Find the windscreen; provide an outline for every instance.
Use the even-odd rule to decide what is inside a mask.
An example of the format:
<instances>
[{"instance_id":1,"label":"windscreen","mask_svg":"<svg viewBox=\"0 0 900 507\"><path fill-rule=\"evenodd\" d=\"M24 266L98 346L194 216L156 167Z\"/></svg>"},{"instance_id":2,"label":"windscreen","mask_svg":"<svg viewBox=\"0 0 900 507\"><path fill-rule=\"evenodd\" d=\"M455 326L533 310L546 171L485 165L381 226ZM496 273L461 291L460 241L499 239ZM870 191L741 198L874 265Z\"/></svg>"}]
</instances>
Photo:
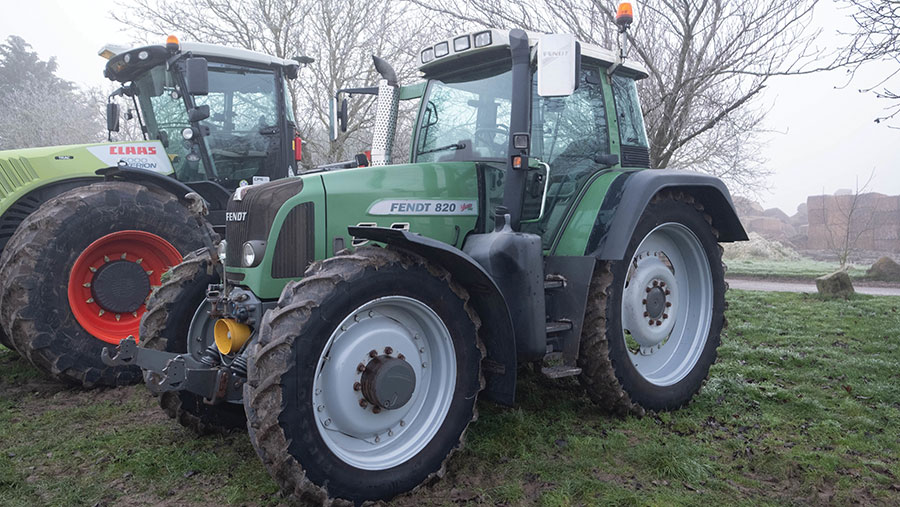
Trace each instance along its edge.
<instances>
[{"instance_id":1,"label":"windscreen","mask_svg":"<svg viewBox=\"0 0 900 507\"><path fill-rule=\"evenodd\" d=\"M415 160L419 162L460 159L468 160L505 159L508 153L511 94L511 72L508 68L502 69L495 68L474 74L466 73L465 81L449 79L430 79L425 95L416 137Z\"/></svg>"}]
</instances>

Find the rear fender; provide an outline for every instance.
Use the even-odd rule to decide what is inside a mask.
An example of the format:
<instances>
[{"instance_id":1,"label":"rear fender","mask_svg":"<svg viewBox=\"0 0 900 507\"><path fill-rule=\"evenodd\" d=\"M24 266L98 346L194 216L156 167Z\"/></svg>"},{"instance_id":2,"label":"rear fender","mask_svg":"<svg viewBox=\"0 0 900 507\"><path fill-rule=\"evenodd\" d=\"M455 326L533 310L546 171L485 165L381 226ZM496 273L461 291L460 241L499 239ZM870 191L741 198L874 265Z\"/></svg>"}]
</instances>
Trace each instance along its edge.
<instances>
[{"instance_id":1,"label":"rear fender","mask_svg":"<svg viewBox=\"0 0 900 507\"><path fill-rule=\"evenodd\" d=\"M490 276L475 260L465 253L442 242L402 230L376 227L348 227L349 234L353 237L366 239L409 250L447 269L455 281L461 284L469 293L472 305L481 318L481 334L487 354L481 366L487 383L483 394L490 400L507 405L514 404L517 366L515 336L509 310L499 289Z\"/></svg>"},{"instance_id":2,"label":"rear fender","mask_svg":"<svg viewBox=\"0 0 900 507\"><path fill-rule=\"evenodd\" d=\"M712 219L712 225L719 233L718 242L746 241L748 237L737 215L728 189L720 179L709 175L679 170L662 169L658 170L644 170L622 173L611 185L604 198L585 248L584 254L603 260L620 260L624 257L633 232L645 208L656 194L664 190L678 190L690 195L703 206L705 211Z\"/></svg>"}]
</instances>

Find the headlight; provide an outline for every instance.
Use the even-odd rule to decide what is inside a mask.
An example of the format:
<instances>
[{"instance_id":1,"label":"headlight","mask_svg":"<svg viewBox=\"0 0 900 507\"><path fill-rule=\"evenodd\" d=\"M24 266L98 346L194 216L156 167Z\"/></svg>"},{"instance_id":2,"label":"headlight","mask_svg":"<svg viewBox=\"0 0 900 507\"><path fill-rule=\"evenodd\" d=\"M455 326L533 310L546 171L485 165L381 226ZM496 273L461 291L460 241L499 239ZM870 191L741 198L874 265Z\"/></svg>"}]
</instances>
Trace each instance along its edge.
<instances>
[{"instance_id":1,"label":"headlight","mask_svg":"<svg viewBox=\"0 0 900 507\"><path fill-rule=\"evenodd\" d=\"M449 42L442 42L435 45L434 50L435 57L438 58L445 56L449 54Z\"/></svg>"},{"instance_id":2,"label":"headlight","mask_svg":"<svg viewBox=\"0 0 900 507\"><path fill-rule=\"evenodd\" d=\"M224 263L226 259L227 245L227 241L224 239L219 242L217 246L217 254L220 262Z\"/></svg>"},{"instance_id":3,"label":"headlight","mask_svg":"<svg viewBox=\"0 0 900 507\"><path fill-rule=\"evenodd\" d=\"M428 48L424 50L423 50L421 54L421 61L424 65L425 64L435 59L434 53L434 49L432 48Z\"/></svg>"},{"instance_id":4,"label":"headlight","mask_svg":"<svg viewBox=\"0 0 900 507\"><path fill-rule=\"evenodd\" d=\"M242 246L241 265L246 268L254 267L260 263L263 257L265 250L265 242L258 240L253 240L245 242Z\"/></svg>"},{"instance_id":5,"label":"headlight","mask_svg":"<svg viewBox=\"0 0 900 507\"><path fill-rule=\"evenodd\" d=\"M146 51L140 51L138 54L138 58L141 60L145 60L149 57L149 53Z\"/></svg>"},{"instance_id":6,"label":"headlight","mask_svg":"<svg viewBox=\"0 0 900 507\"><path fill-rule=\"evenodd\" d=\"M454 51L458 52L466 50L470 48L470 40L468 35L456 38L453 42L454 47Z\"/></svg>"},{"instance_id":7,"label":"headlight","mask_svg":"<svg viewBox=\"0 0 900 507\"><path fill-rule=\"evenodd\" d=\"M194 132L192 128L191 127L187 127L182 130L182 137L186 140L191 140L194 136Z\"/></svg>"}]
</instances>

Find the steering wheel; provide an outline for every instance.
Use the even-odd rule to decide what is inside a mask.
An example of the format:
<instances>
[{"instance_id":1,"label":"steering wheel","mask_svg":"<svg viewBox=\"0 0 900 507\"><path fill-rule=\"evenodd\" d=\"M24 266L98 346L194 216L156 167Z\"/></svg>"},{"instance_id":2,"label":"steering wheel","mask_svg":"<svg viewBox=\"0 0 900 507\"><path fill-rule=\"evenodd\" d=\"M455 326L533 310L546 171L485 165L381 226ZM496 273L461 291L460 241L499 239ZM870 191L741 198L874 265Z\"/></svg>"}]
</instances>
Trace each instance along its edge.
<instances>
[{"instance_id":1,"label":"steering wheel","mask_svg":"<svg viewBox=\"0 0 900 507\"><path fill-rule=\"evenodd\" d=\"M509 129L506 125L498 124L494 127L486 127L476 128L473 134L473 142L480 142L480 144L489 146L492 150L501 151L505 148L508 141ZM497 134L505 137L505 141L497 142L496 140Z\"/></svg>"}]
</instances>

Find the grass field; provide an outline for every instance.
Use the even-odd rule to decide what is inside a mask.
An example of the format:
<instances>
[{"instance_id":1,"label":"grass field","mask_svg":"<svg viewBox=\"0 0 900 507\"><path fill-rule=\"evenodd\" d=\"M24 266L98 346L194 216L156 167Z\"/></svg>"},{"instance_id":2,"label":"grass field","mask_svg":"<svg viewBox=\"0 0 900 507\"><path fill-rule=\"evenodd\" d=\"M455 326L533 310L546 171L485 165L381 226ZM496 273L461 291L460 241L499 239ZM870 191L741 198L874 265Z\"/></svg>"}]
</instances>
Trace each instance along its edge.
<instances>
[{"instance_id":1,"label":"grass field","mask_svg":"<svg viewBox=\"0 0 900 507\"><path fill-rule=\"evenodd\" d=\"M790 260L727 259L725 262L728 268L728 275L774 278L811 279L834 272L839 268L839 264L834 262L815 261L810 259ZM852 265L848 271L851 278L862 280L866 279L866 271L871 265Z\"/></svg>"},{"instance_id":2,"label":"grass field","mask_svg":"<svg viewBox=\"0 0 900 507\"><path fill-rule=\"evenodd\" d=\"M465 450L455 456L444 479L392 503L402 505L472 503L562 505L671 505L900 504L900 298L856 296L850 301L823 301L812 295L730 292L729 327L708 383L690 406L677 412L623 419L607 416L588 402L574 381L550 381L523 370L517 408L504 408L482 401L479 421L470 427ZM11 352L0 349L0 505L278 504L277 488L261 466L245 434L197 438L162 415L143 387L87 392L65 388L44 379Z\"/></svg>"}]
</instances>

